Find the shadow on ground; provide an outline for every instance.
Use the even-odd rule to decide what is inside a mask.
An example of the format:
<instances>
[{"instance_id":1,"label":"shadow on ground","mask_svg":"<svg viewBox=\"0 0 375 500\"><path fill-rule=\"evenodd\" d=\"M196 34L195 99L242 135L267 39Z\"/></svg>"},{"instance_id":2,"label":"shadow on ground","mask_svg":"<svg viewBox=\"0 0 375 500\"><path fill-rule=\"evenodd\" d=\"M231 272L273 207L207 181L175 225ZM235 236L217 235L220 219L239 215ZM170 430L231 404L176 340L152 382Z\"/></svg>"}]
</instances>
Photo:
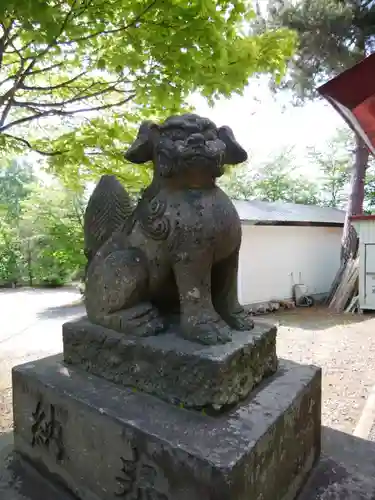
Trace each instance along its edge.
<instances>
[{"instance_id":1,"label":"shadow on ground","mask_svg":"<svg viewBox=\"0 0 375 500\"><path fill-rule=\"evenodd\" d=\"M297 500L375 500L375 443L368 441L325 427L322 432L323 442L323 455ZM0 435L0 457L1 461L0 476L0 500L73 500L72 496L64 490L54 486L48 482L26 463L21 462L17 456L13 454L11 433Z\"/></svg>"},{"instance_id":2,"label":"shadow on ground","mask_svg":"<svg viewBox=\"0 0 375 500\"><path fill-rule=\"evenodd\" d=\"M375 443L323 426L322 435L323 451L321 460L315 469L298 500L375 500Z\"/></svg>"},{"instance_id":3,"label":"shadow on ground","mask_svg":"<svg viewBox=\"0 0 375 500\"><path fill-rule=\"evenodd\" d=\"M75 315L81 314L85 314L84 303L83 305L83 300L77 300L77 301L59 306L51 307L45 309L37 313L37 317L40 319L51 319L64 318Z\"/></svg>"},{"instance_id":4,"label":"shadow on ground","mask_svg":"<svg viewBox=\"0 0 375 500\"><path fill-rule=\"evenodd\" d=\"M63 489L49 482L25 462L20 460L18 456L13 453L13 433L0 434L0 500L78 500Z\"/></svg>"},{"instance_id":5,"label":"shadow on ground","mask_svg":"<svg viewBox=\"0 0 375 500\"><path fill-rule=\"evenodd\" d=\"M42 295L40 294L49 295L53 295L57 293L55 292L60 292L76 294L80 290L75 286L65 286L56 288L50 287L38 287L32 288L28 287L12 288L0 288L0 294L13 295L21 294L24 295Z\"/></svg>"},{"instance_id":6,"label":"shadow on ground","mask_svg":"<svg viewBox=\"0 0 375 500\"><path fill-rule=\"evenodd\" d=\"M310 308L298 308L271 313L263 316L259 316L260 319L283 326L308 330L324 330L338 326L344 326L352 324L356 324L365 322L375 318L375 313L355 314L344 313L340 314L330 311L327 307L319 306Z\"/></svg>"},{"instance_id":7,"label":"shadow on ground","mask_svg":"<svg viewBox=\"0 0 375 500\"><path fill-rule=\"evenodd\" d=\"M332 457L335 461L344 463L346 468L354 472L362 474L373 478L375 483L375 442L357 437L328 427L323 427L322 434L323 450L324 454Z\"/></svg>"}]
</instances>

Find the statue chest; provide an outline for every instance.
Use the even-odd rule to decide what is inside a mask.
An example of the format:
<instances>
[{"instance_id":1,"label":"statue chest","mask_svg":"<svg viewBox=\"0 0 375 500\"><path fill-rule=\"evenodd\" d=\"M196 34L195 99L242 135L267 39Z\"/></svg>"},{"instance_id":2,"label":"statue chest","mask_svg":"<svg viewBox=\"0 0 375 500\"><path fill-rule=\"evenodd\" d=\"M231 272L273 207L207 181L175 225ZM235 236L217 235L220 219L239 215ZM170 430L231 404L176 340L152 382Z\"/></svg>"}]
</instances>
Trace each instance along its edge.
<instances>
[{"instance_id":1,"label":"statue chest","mask_svg":"<svg viewBox=\"0 0 375 500\"><path fill-rule=\"evenodd\" d=\"M185 248L193 251L209 249L213 252L215 260L220 260L228 256L240 245L241 237L241 223L236 210L229 198L219 188L207 192L199 190L193 190L174 200L170 198L165 214L170 223L170 244L175 248Z\"/></svg>"}]
</instances>

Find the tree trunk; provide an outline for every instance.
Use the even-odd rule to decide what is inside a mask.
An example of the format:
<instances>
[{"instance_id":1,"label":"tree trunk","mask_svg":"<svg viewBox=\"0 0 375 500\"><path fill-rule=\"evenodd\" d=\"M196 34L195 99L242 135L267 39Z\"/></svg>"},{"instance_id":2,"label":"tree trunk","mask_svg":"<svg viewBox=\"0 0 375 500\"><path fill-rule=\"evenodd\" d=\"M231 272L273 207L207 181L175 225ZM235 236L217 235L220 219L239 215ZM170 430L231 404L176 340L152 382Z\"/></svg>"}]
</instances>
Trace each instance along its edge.
<instances>
[{"instance_id":1,"label":"tree trunk","mask_svg":"<svg viewBox=\"0 0 375 500\"><path fill-rule=\"evenodd\" d=\"M356 254L358 245L356 232L350 221L350 217L354 215L359 215L363 213L365 179L369 156L369 152L364 142L357 135L356 137L355 161L352 168L350 184L350 191L346 214L342 239L341 256L341 261L346 261L352 256Z\"/></svg>"},{"instance_id":2,"label":"tree trunk","mask_svg":"<svg viewBox=\"0 0 375 500\"><path fill-rule=\"evenodd\" d=\"M351 216L355 215L359 215L363 213L364 194L365 181L369 155L369 151L363 141L356 135L355 161L352 167L350 183L350 191L343 231L341 246L341 264L339 269L331 286L330 292L326 300L327 305L330 303L340 283L346 267L346 263L351 256L356 256L358 249L358 239L356 231L350 221Z\"/></svg>"},{"instance_id":3,"label":"tree trunk","mask_svg":"<svg viewBox=\"0 0 375 500\"><path fill-rule=\"evenodd\" d=\"M30 246L30 242L28 239L27 244L27 256L26 260L27 264L27 269L29 281L29 286L31 287L33 286L33 282L32 263L32 254Z\"/></svg>"}]
</instances>

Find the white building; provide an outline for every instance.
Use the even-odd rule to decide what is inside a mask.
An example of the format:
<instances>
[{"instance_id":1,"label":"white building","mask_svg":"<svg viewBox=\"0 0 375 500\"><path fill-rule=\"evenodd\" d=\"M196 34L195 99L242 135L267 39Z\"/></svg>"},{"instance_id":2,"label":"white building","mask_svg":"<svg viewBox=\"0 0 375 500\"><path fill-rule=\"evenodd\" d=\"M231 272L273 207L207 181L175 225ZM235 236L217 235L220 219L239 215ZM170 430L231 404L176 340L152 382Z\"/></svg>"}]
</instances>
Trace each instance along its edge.
<instances>
[{"instance_id":1,"label":"white building","mask_svg":"<svg viewBox=\"0 0 375 500\"><path fill-rule=\"evenodd\" d=\"M375 215L358 215L351 218L352 223L357 232L359 239L359 305L362 310L375 310Z\"/></svg>"},{"instance_id":2,"label":"white building","mask_svg":"<svg viewBox=\"0 0 375 500\"><path fill-rule=\"evenodd\" d=\"M340 263L340 251L342 231L346 212L336 209L288 203L253 201L237 201L233 201L241 219L243 232L238 275L238 288L240 302L247 305L288 299L292 298L293 285L301 283L307 286L308 294L318 299L328 293Z\"/></svg>"}]
</instances>

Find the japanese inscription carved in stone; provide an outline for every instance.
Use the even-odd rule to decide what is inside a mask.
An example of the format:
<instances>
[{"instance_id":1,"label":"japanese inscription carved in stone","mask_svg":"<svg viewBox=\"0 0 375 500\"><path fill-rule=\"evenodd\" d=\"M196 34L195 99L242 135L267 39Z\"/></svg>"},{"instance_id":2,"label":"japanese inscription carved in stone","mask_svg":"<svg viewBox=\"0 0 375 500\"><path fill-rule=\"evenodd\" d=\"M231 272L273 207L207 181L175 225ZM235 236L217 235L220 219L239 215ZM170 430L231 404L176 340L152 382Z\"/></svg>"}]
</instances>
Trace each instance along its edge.
<instances>
[{"instance_id":1,"label":"japanese inscription carved in stone","mask_svg":"<svg viewBox=\"0 0 375 500\"><path fill-rule=\"evenodd\" d=\"M129 500L169 500L165 494L157 490L155 483L157 472L154 467L141 461L139 455L137 448L132 448L132 459L128 460L123 457L120 457L122 465L120 473L116 478L118 489L115 494L117 496Z\"/></svg>"},{"instance_id":2,"label":"japanese inscription carved in stone","mask_svg":"<svg viewBox=\"0 0 375 500\"><path fill-rule=\"evenodd\" d=\"M147 122L142 124L135 141L126 154L127 161L139 164L153 162L153 180L141 197L136 207L132 209L129 196L113 176L103 176L90 199L85 215L85 251L88 261L86 280L86 308L88 317L91 322L134 336L155 335L167 329L172 313L177 313L182 334L186 339L207 344L226 343L232 339L233 330L250 330L253 324L250 314L238 303L237 292L238 257L241 240L241 224L236 210L228 197L216 184L216 179L224 174L224 165L242 163L248 155L236 141L232 132L228 127L217 128L211 121L193 114L169 117L162 125Z\"/></svg>"},{"instance_id":3,"label":"japanese inscription carved in stone","mask_svg":"<svg viewBox=\"0 0 375 500\"><path fill-rule=\"evenodd\" d=\"M61 461L64 456L64 448L62 438L63 431L61 423L57 420L55 406L51 404L44 408L42 402L43 401L38 401L35 410L32 414L33 422L31 429L32 436L31 447L38 446L43 447L55 455L57 461Z\"/></svg>"}]
</instances>

